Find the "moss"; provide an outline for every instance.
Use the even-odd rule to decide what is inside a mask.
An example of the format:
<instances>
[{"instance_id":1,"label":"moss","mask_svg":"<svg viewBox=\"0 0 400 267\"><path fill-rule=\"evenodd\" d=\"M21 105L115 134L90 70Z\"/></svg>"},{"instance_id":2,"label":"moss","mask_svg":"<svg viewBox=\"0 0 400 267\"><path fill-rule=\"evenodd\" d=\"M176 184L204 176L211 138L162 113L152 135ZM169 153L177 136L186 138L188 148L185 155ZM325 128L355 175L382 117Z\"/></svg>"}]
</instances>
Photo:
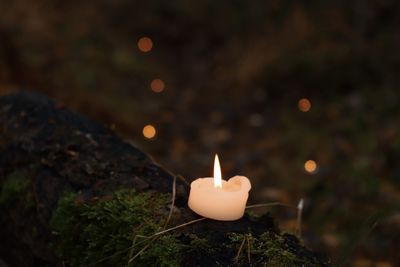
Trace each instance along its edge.
<instances>
[{"instance_id":1,"label":"moss","mask_svg":"<svg viewBox=\"0 0 400 267\"><path fill-rule=\"evenodd\" d=\"M71 266L162 266L166 267L185 266L259 266L280 267L305 266L310 267L319 266L318 261L307 254L296 238L292 235L267 232L259 236L254 236L250 233L238 233L230 232L225 235L215 235L206 231L202 236L182 233L178 235L170 234L161 235L153 239L144 238L161 230L166 216L165 208L170 198L168 194L152 193L137 193L133 191L120 191L111 196L85 202L79 194L68 193L61 199L51 221L52 229L58 238L53 247L61 258ZM127 263L134 255L138 255L131 263Z\"/></svg>"},{"instance_id":2,"label":"moss","mask_svg":"<svg viewBox=\"0 0 400 267\"><path fill-rule=\"evenodd\" d=\"M298 253L296 254L286 237L289 235L283 234L278 234L271 232L267 232L256 238L250 234L243 234L231 233L227 236L232 243L224 244L227 248L232 248L232 244L234 244L233 248L239 251L239 250L244 238L246 243L244 244L237 260L237 266L257 266L280 267L284 267L305 266L309 267L318 266L318 263L312 261L314 260L303 257Z\"/></svg>"},{"instance_id":3,"label":"moss","mask_svg":"<svg viewBox=\"0 0 400 267\"><path fill-rule=\"evenodd\" d=\"M257 266L280 267L294 267L303 266L312 267L321 265L314 259L308 257L300 251L302 247L294 245L295 238L286 234L279 234L272 232L267 232L258 237L254 237L251 233L237 233L231 232L226 235L225 241L219 242L215 242L198 236L194 234L190 235L189 249L184 253L187 253L189 259L185 259L186 266Z\"/></svg>"},{"instance_id":4,"label":"moss","mask_svg":"<svg viewBox=\"0 0 400 267\"><path fill-rule=\"evenodd\" d=\"M80 196L72 193L67 193L61 199L51 221L51 226L57 237L57 241L52 245L60 257L65 260L72 266L155 266L179 266L179 256L181 247L173 235L164 235L155 240L149 240L139 236L148 236L160 230L165 216L160 212L168 202L169 196L165 194L153 193L137 193L133 191L120 191L110 197L88 202L81 201ZM128 265L129 257L136 254L145 247L147 249ZM131 249L134 239L136 245Z\"/></svg>"},{"instance_id":5,"label":"moss","mask_svg":"<svg viewBox=\"0 0 400 267\"><path fill-rule=\"evenodd\" d=\"M195 234L191 234L190 237L190 249L194 251L204 250L208 250L211 248L209 242L208 244L208 240L204 238L200 238L196 235Z\"/></svg>"},{"instance_id":6,"label":"moss","mask_svg":"<svg viewBox=\"0 0 400 267\"><path fill-rule=\"evenodd\" d=\"M24 171L14 171L5 178L1 185L0 196L0 205L2 206L11 205L16 203L24 198L26 194L25 194L31 184L31 181Z\"/></svg>"},{"instance_id":7,"label":"moss","mask_svg":"<svg viewBox=\"0 0 400 267\"><path fill-rule=\"evenodd\" d=\"M149 248L149 249L142 254L137 261L134 262L133 266L150 266L171 267L175 267L180 265L180 255L182 254L182 250L183 246L179 243L173 235L164 235L153 244Z\"/></svg>"},{"instance_id":8,"label":"moss","mask_svg":"<svg viewBox=\"0 0 400 267\"><path fill-rule=\"evenodd\" d=\"M289 250L283 237L284 236L268 233L270 234L264 233L255 244L254 248L256 253L260 253L265 256L270 266L284 267L285 266L301 266L301 264L306 263L302 260L297 258L297 257L293 252ZM307 266L312 266L311 264Z\"/></svg>"}]
</instances>

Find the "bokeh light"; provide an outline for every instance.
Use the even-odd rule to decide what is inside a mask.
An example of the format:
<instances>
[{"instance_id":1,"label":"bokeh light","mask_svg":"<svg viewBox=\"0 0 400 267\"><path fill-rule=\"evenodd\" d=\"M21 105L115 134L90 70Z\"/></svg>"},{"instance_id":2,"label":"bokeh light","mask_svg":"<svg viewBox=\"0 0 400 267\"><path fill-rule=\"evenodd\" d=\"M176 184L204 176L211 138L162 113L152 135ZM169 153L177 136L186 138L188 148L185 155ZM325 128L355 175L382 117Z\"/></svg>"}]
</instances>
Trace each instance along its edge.
<instances>
[{"instance_id":1,"label":"bokeh light","mask_svg":"<svg viewBox=\"0 0 400 267\"><path fill-rule=\"evenodd\" d=\"M138 42L138 48L140 51L145 53L151 51L152 47L153 47L153 43L151 39L152 38L146 37L141 37Z\"/></svg>"},{"instance_id":2,"label":"bokeh light","mask_svg":"<svg viewBox=\"0 0 400 267\"><path fill-rule=\"evenodd\" d=\"M153 81L152 79L150 86L151 86L151 90L154 92L159 93L163 91L165 87L165 83L160 79L154 79Z\"/></svg>"},{"instance_id":3,"label":"bokeh light","mask_svg":"<svg viewBox=\"0 0 400 267\"><path fill-rule=\"evenodd\" d=\"M311 104L310 100L306 98L303 98L298 101L298 107L300 111L304 112L308 112L311 108Z\"/></svg>"},{"instance_id":4,"label":"bokeh light","mask_svg":"<svg viewBox=\"0 0 400 267\"><path fill-rule=\"evenodd\" d=\"M316 171L317 167L317 163L313 160L307 160L304 165L304 169L309 173L314 173Z\"/></svg>"},{"instance_id":5,"label":"bokeh light","mask_svg":"<svg viewBox=\"0 0 400 267\"><path fill-rule=\"evenodd\" d=\"M156 134L156 130L154 126L150 124L149 124L144 127L142 132L144 137L150 139L154 138Z\"/></svg>"}]
</instances>

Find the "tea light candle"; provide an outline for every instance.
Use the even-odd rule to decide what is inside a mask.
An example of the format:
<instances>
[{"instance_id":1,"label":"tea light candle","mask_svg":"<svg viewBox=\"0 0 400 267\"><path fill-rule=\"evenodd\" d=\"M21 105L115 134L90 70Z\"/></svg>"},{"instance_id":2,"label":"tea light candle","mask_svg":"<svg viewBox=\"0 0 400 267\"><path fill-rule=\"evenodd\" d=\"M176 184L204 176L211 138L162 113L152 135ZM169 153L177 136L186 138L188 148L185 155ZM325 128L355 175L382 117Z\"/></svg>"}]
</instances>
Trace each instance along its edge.
<instances>
[{"instance_id":1,"label":"tea light candle","mask_svg":"<svg viewBox=\"0 0 400 267\"><path fill-rule=\"evenodd\" d=\"M218 157L216 154L214 162L214 177L201 178L197 179L191 183L191 187L188 204L189 208L198 214L205 217L212 219L224 221L230 221L239 219L243 216L248 197L248 193L251 188L251 184L248 178L243 176L235 176L226 181L222 179L221 171Z\"/></svg>"}]
</instances>

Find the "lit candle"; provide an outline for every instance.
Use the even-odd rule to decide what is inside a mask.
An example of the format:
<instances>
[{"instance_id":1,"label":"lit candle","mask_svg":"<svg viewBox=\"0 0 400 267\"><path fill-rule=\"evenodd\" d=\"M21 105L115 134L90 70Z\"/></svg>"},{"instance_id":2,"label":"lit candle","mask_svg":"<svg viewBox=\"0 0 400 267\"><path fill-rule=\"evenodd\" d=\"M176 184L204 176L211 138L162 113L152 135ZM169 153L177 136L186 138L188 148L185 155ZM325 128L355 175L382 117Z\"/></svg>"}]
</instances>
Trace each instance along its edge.
<instances>
[{"instance_id":1,"label":"lit candle","mask_svg":"<svg viewBox=\"0 0 400 267\"><path fill-rule=\"evenodd\" d=\"M243 176L235 176L226 181L222 179L221 171L218 157L216 154L214 164L214 177L201 178L197 179L191 183L191 187L188 204L191 210L202 216L216 220L229 221L240 219L243 215L248 197L248 193L251 188L251 184L248 178Z\"/></svg>"}]
</instances>

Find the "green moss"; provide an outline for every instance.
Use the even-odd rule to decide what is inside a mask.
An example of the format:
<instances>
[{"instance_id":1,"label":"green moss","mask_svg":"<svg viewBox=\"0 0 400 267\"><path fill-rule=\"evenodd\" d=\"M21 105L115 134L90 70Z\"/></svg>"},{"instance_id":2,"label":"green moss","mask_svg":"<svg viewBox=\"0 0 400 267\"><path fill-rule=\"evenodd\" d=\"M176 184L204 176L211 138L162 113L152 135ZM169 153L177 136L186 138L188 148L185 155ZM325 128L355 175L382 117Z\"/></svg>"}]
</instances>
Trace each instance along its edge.
<instances>
[{"instance_id":1,"label":"green moss","mask_svg":"<svg viewBox=\"0 0 400 267\"><path fill-rule=\"evenodd\" d=\"M203 238L199 238L197 235L193 234L191 234L190 237L191 241L190 242L190 249L194 251L204 250L208 250L211 248L209 244L207 239Z\"/></svg>"},{"instance_id":2,"label":"green moss","mask_svg":"<svg viewBox=\"0 0 400 267\"><path fill-rule=\"evenodd\" d=\"M84 201L82 196L70 193L61 198L59 205L53 216L51 223L53 232L58 236L57 241L53 244L53 248L63 260L71 266L159 266L163 267L188 266L253 266L286 267L302 266L313 267L319 265L317 261L300 250L304 249L293 236L271 232L267 232L259 236L252 236L250 228L248 233L228 233L224 236L206 232L201 237L195 234L182 233L178 236L170 233L151 239L145 238L161 230L168 212L167 206L170 196L166 194L154 193L137 193L133 191L120 191L111 196L96 200Z\"/></svg>"},{"instance_id":3,"label":"green moss","mask_svg":"<svg viewBox=\"0 0 400 267\"><path fill-rule=\"evenodd\" d=\"M182 252L182 245L178 242L174 236L170 235L165 235L161 237L144 252L132 266L150 266L171 267L175 267L180 265L180 259Z\"/></svg>"},{"instance_id":4,"label":"green moss","mask_svg":"<svg viewBox=\"0 0 400 267\"><path fill-rule=\"evenodd\" d=\"M265 256L271 266L301 266L301 264L306 263L302 260L298 259L296 255L291 251L289 251L284 239L281 235L269 234L266 233L261 236L259 240L254 247L256 253L260 253Z\"/></svg>"},{"instance_id":5,"label":"green moss","mask_svg":"<svg viewBox=\"0 0 400 267\"><path fill-rule=\"evenodd\" d=\"M229 233L228 238L232 242L224 245L228 248L232 248L233 243L234 244L233 248L239 252L240 246L245 238L245 243L243 246L236 265L241 266L257 266L280 267L284 267L305 266L310 267L317 266L317 264L307 259L295 254L291 249L288 243L285 239L284 235L282 235L270 232L266 232L257 238L249 234L245 234ZM250 263L249 260L249 255L250 257Z\"/></svg>"},{"instance_id":6,"label":"green moss","mask_svg":"<svg viewBox=\"0 0 400 267\"><path fill-rule=\"evenodd\" d=\"M31 181L24 171L14 171L5 178L1 185L0 196L0 205L3 206L12 204L25 197L25 193L31 184Z\"/></svg>"},{"instance_id":7,"label":"green moss","mask_svg":"<svg viewBox=\"0 0 400 267\"><path fill-rule=\"evenodd\" d=\"M289 238L289 235L283 234L283 235L271 232L267 232L258 237L254 237L251 233L237 233L231 232L226 235L225 241L212 241L205 238L201 238L193 234L188 237L191 239L189 249L185 251L189 256L188 263L196 265L198 262L205 266L229 266L233 267L242 266L257 267L261 266L276 267L296 267L300 266L315 267L320 265L315 259L305 256L306 254L301 253L301 246L294 245L294 237Z\"/></svg>"},{"instance_id":8,"label":"green moss","mask_svg":"<svg viewBox=\"0 0 400 267\"><path fill-rule=\"evenodd\" d=\"M141 237L151 235L160 230L164 221L167 216L160 211L165 208L169 198L167 194L153 193L137 193L133 191L123 191L115 193L112 197L89 202L79 201L79 196L71 193L65 195L60 201L51 221L52 230L58 235L58 241L53 246L61 258L66 260L73 266L179 266L180 258L179 258L181 247L173 235L163 235L156 239L150 240ZM128 260L146 247L144 251L128 265ZM135 247L131 247L135 239Z\"/></svg>"}]
</instances>

